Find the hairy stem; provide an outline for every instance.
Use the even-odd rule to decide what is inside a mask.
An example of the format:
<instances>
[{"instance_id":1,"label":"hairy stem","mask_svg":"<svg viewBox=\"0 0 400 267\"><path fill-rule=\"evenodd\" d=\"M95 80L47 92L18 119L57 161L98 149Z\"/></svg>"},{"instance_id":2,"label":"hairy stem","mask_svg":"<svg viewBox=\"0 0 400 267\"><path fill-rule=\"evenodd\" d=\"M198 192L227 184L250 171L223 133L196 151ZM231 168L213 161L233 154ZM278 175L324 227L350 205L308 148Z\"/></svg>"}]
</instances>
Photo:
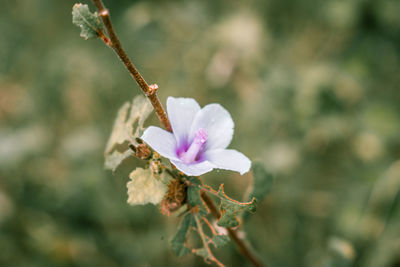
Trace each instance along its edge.
<instances>
[{"instance_id":1,"label":"hairy stem","mask_svg":"<svg viewBox=\"0 0 400 267\"><path fill-rule=\"evenodd\" d=\"M251 262L253 266L258 267L265 267L265 265L258 260L244 240L240 238L235 230L231 228L226 228L230 237L234 241L238 248L241 254ZM200 195L202 199L209 209L212 215L217 219L219 219L221 215L220 212L215 203L207 194L205 190L201 190Z\"/></svg>"},{"instance_id":2,"label":"hairy stem","mask_svg":"<svg viewBox=\"0 0 400 267\"><path fill-rule=\"evenodd\" d=\"M105 7L102 0L92 0L93 3L97 8L100 16L106 29L109 39L102 38L103 41L114 50L127 69L138 84L153 106L156 113L159 119L164 126L168 131L172 131L171 126L165 111L157 95L158 86L156 84L148 85L147 83L127 55L120 42L119 39L114 30L109 13L109 12Z\"/></svg>"}]
</instances>

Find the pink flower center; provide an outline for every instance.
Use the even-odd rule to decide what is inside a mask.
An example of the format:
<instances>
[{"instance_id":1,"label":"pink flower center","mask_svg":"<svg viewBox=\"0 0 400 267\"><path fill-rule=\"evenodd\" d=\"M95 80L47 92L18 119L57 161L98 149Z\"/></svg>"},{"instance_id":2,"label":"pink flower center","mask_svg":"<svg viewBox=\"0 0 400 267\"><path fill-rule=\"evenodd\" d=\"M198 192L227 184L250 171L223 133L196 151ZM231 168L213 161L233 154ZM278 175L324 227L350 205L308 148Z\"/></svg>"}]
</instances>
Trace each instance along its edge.
<instances>
[{"instance_id":1,"label":"pink flower center","mask_svg":"<svg viewBox=\"0 0 400 267\"><path fill-rule=\"evenodd\" d=\"M188 164L195 162L198 159L199 153L204 146L206 142L208 137L208 133L205 129L201 128L196 132L193 140L191 144L187 150L186 151L182 151L178 156L182 161L183 163Z\"/></svg>"}]
</instances>

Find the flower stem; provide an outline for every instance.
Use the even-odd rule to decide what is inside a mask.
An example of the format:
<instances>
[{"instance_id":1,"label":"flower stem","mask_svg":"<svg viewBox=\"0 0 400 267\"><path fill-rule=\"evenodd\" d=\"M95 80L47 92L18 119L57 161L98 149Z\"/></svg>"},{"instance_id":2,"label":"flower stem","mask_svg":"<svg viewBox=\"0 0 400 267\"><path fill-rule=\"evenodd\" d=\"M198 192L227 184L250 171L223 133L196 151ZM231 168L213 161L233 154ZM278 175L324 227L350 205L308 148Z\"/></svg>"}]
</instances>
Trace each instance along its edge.
<instances>
[{"instance_id":1,"label":"flower stem","mask_svg":"<svg viewBox=\"0 0 400 267\"><path fill-rule=\"evenodd\" d=\"M147 83L127 55L120 42L118 37L115 32L110 17L109 12L105 7L102 0L91 0L96 7L106 29L109 39L104 34L101 38L107 46L113 49L142 90L153 106L156 113L160 121L168 131L172 132L171 124L161 103L157 95L158 87L156 84L147 85ZM249 246L237 235L236 231L230 228L226 228L231 238L236 244L243 256L247 258L255 267L262 267L264 266L253 254L250 250ZM204 190L201 190L201 196L214 217L218 219L221 215L213 200L208 196Z\"/></svg>"},{"instance_id":2,"label":"flower stem","mask_svg":"<svg viewBox=\"0 0 400 267\"><path fill-rule=\"evenodd\" d=\"M171 125L169 120L163 107L157 95L158 86L156 84L148 85L147 83L127 55L120 42L119 39L114 30L109 13L109 12L105 7L102 0L92 0L93 4L95 5L98 10L100 16L106 29L109 39L101 38L107 45L113 49L125 66L135 80L138 84L153 106L156 113L159 119L164 126L168 131L172 131Z\"/></svg>"},{"instance_id":3,"label":"flower stem","mask_svg":"<svg viewBox=\"0 0 400 267\"><path fill-rule=\"evenodd\" d=\"M238 248L241 254L251 262L254 267L267 267L260 261L259 261L250 249L249 245L245 243L245 241L239 237L237 233L234 229L230 228L226 228L230 237L234 241ZM219 219L221 215L220 212L215 204L215 202L207 195L206 191L202 189L200 192L200 195L202 199L209 209L212 215L217 219Z\"/></svg>"}]
</instances>

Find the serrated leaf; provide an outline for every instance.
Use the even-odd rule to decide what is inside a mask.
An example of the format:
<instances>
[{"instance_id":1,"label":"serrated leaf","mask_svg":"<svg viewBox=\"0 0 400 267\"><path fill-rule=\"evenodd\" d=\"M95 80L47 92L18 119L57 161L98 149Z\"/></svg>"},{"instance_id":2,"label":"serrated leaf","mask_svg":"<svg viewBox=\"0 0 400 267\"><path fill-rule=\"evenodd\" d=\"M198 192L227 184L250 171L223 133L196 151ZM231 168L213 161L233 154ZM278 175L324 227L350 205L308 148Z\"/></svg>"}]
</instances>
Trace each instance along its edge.
<instances>
[{"instance_id":1,"label":"serrated leaf","mask_svg":"<svg viewBox=\"0 0 400 267\"><path fill-rule=\"evenodd\" d=\"M274 181L273 176L270 172L267 171L263 164L259 162L255 162L252 167L253 175L253 186L251 194L250 192L249 200L253 198L257 198L256 199L259 204L266 196L271 190Z\"/></svg>"},{"instance_id":2,"label":"serrated leaf","mask_svg":"<svg viewBox=\"0 0 400 267\"><path fill-rule=\"evenodd\" d=\"M212 256L207 249L203 247L204 248L195 249L194 252L195 254L204 258L204 259L207 263L211 262L214 257L213 258L213 254Z\"/></svg>"},{"instance_id":3,"label":"serrated leaf","mask_svg":"<svg viewBox=\"0 0 400 267\"><path fill-rule=\"evenodd\" d=\"M212 242L217 248L225 246L230 240L230 238L226 235L214 235L212 239Z\"/></svg>"},{"instance_id":4,"label":"serrated leaf","mask_svg":"<svg viewBox=\"0 0 400 267\"><path fill-rule=\"evenodd\" d=\"M246 211L251 212L255 212L256 208L256 202L255 198L248 202L239 202L230 198L225 194L223 184L221 184L218 193L221 199L221 203L220 207L221 211L221 216L217 224L220 226L229 228L238 226L239 222L236 216L241 212Z\"/></svg>"},{"instance_id":5,"label":"serrated leaf","mask_svg":"<svg viewBox=\"0 0 400 267\"><path fill-rule=\"evenodd\" d=\"M189 213L183 218L183 219L179 227L177 232L171 241L171 245L174 253L178 256L183 256L190 252L190 249L185 246L187 235L189 228L193 223L193 215Z\"/></svg>"},{"instance_id":6,"label":"serrated leaf","mask_svg":"<svg viewBox=\"0 0 400 267\"><path fill-rule=\"evenodd\" d=\"M103 30L100 18L97 12L93 13L89 11L88 5L78 3L73 6L72 15L72 21L76 26L80 27L81 31L80 36L87 40L87 39L96 38L100 35L98 34L103 31Z\"/></svg>"},{"instance_id":7,"label":"serrated leaf","mask_svg":"<svg viewBox=\"0 0 400 267\"><path fill-rule=\"evenodd\" d=\"M119 110L116 119L115 119L113 128L104 153L105 157L105 166L106 168L114 171L122 162L125 159L131 155L131 151L128 144L136 143L135 139L141 136L144 129L143 124L153 109L148 100L143 96L139 95L133 99L132 103L126 102Z\"/></svg>"},{"instance_id":8,"label":"serrated leaf","mask_svg":"<svg viewBox=\"0 0 400 267\"><path fill-rule=\"evenodd\" d=\"M142 205L150 203L155 205L161 202L165 195L168 189L166 184L162 181L155 178L150 170L151 169L136 168L129 176L131 180L127 183L128 193L128 198L127 202L131 205Z\"/></svg>"}]
</instances>

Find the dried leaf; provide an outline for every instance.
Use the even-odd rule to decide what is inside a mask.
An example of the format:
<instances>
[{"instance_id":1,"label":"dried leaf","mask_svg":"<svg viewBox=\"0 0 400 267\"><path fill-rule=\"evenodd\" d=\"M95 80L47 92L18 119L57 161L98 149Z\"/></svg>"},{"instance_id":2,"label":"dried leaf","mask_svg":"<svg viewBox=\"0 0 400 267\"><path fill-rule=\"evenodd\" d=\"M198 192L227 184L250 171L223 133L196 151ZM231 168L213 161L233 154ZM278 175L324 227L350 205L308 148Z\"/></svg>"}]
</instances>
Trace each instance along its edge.
<instances>
[{"instance_id":1,"label":"dried leaf","mask_svg":"<svg viewBox=\"0 0 400 267\"><path fill-rule=\"evenodd\" d=\"M125 102L122 107L118 110L117 116L114 122L113 129L111 133L111 135L107 143L105 151L105 155L111 154L114 150L115 149L119 148L118 146L130 141L129 138L130 140L128 133L126 129L126 121L128 113L130 107L130 103L129 102ZM126 148L122 149L119 150L125 150Z\"/></svg>"},{"instance_id":2,"label":"dried leaf","mask_svg":"<svg viewBox=\"0 0 400 267\"><path fill-rule=\"evenodd\" d=\"M114 171L122 162L125 159L131 155L131 149L129 148L129 144L136 144L135 138L142 136L141 135L144 129L143 124L153 109L148 100L140 95L134 98L132 104L127 102L120 108L116 117L111 135L107 143L105 151L105 166L106 168Z\"/></svg>"},{"instance_id":3,"label":"dried leaf","mask_svg":"<svg viewBox=\"0 0 400 267\"><path fill-rule=\"evenodd\" d=\"M160 208L161 213L167 216L181 207L185 204L186 196L186 188L187 188L186 184L177 179L171 179L168 185L168 189L167 193L161 203Z\"/></svg>"},{"instance_id":4,"label":"dried leaf","mask_svg":"<svg viewBox=\"0 0 400 267\"><path fill-rule=\"evenodd\" d=\"M105 168L108 169L113 170L111 171L115 172L116 168L127 158L132 155L132 151L128 150L124 151L126 152L113 151L111 154L106 156L105 159Z\"/></svg>"},{"instance_id":5,"label":"dried leaf","mask_svg":"<svg viewBox=\"0 0 400 267\"><path fill-rule=\"evenodd\" d=\"M134 98L132 102L131 109L129 116L129 117L126 123L128 130L129 135L134 139L141 136L144 130L143 124L153 110L153 108L149 100L143 96L139 95Z\"/></svg>"},{"instance_id":6,"label":"dried leaf","mask_svg":"<svg viewBox=\"0 0 400 267\"><path fill-rule=\"evenodd\" d=\"M138 168L130 173L130 179L132 180L127 183L128 193L128 198L127 202L131 205L142 205L150 203L155 204L155 205L161 202L165 195L167 191L167 185L163 181L159 180L154 177L149 169Z\"/></svg>"}]
</instances>

